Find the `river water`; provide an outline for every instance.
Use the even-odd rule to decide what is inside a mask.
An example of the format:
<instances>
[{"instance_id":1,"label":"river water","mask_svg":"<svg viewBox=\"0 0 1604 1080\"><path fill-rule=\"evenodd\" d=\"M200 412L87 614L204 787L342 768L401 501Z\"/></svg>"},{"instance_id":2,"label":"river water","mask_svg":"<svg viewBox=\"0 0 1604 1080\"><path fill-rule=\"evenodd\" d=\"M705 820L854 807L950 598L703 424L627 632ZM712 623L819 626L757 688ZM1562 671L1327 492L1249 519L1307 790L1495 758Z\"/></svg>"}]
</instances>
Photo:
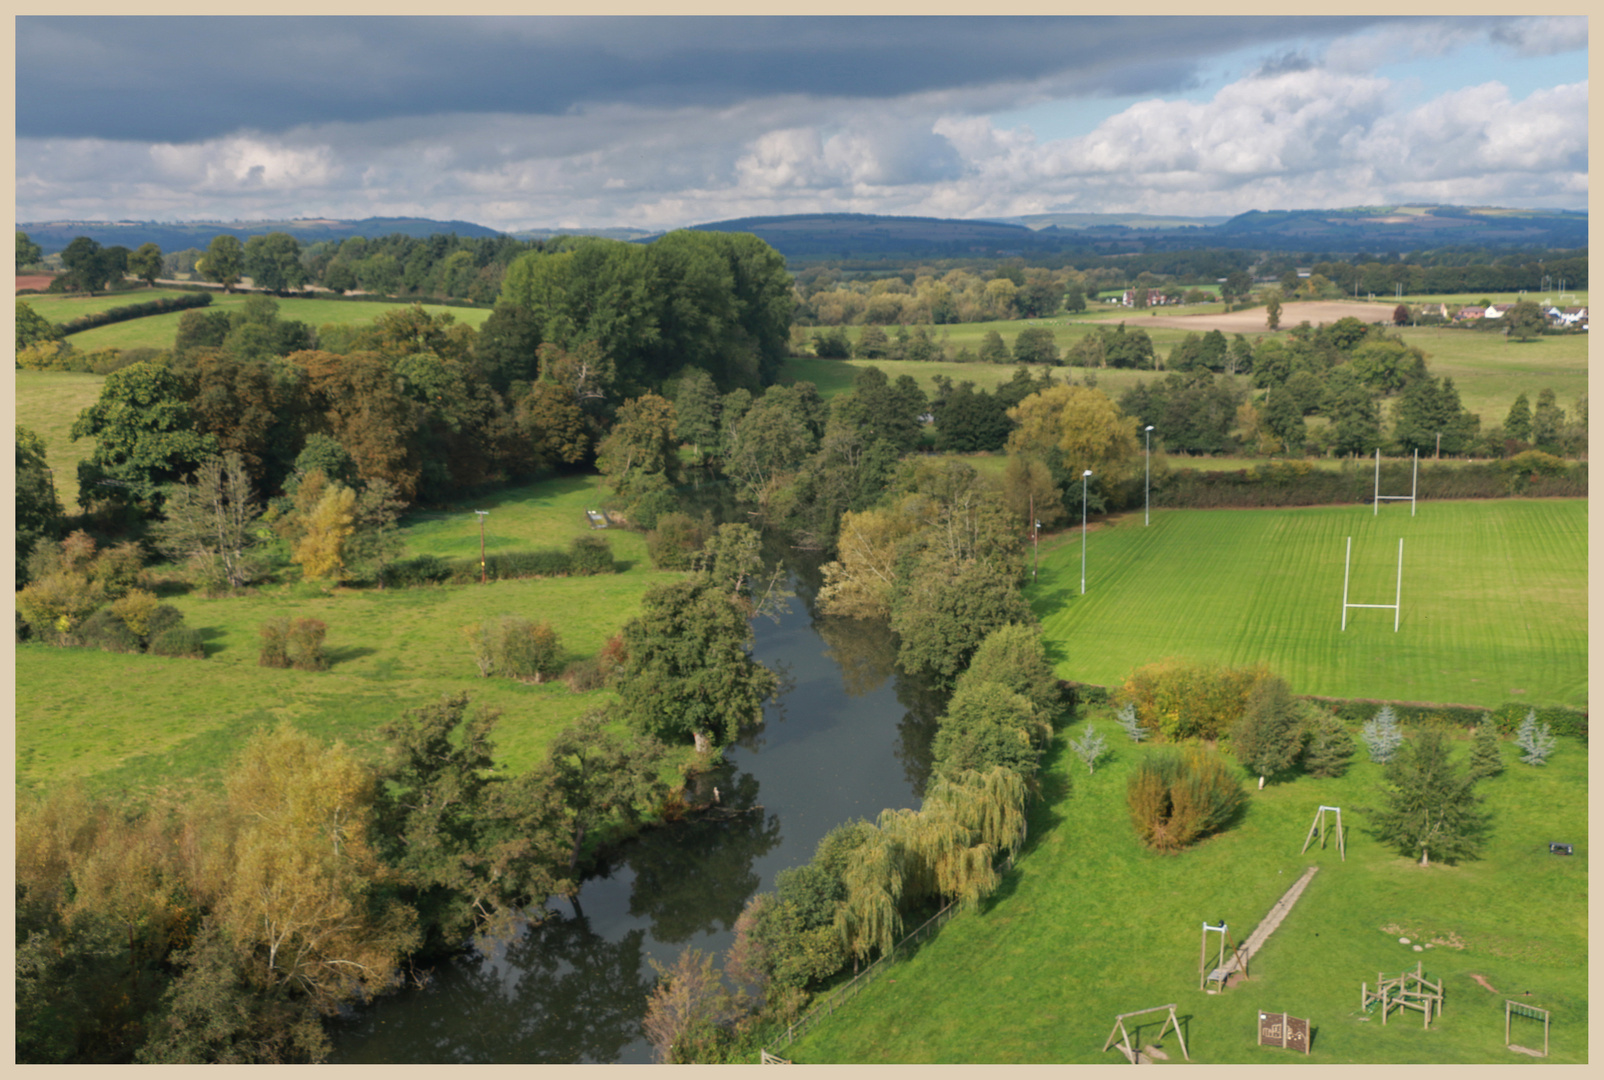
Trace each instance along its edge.
<instances>
[{"instance_id":1,"label":"river water","mask_svg":"<svg viewBox=\"0 0 1604 1080\"><path fill-rule=\"evenodd\" d=\"M729 816L650 829L617 850L584 883L575 900L552 899L549 919L489 955L464 955L436 967L425 986L386 997L337 1026L334 1063L645 1063L653 1059L640 1025L656 974L651 961L668 966L687 947L724 955L736 918L753 894L774 889L778 871L806 862L830 828L858 817L873 820L883 808L916 807L929 767L929 746L940 701L922 684L893 672L894 644L885 626L812 616L817 577L803 568L791 580L798 594L778 621L756 618L754 655L787 679L780 700L766 707L764 725L726 750L723 768L700 779L703 792L714 785Z\"/></svg>"}]
</instances>

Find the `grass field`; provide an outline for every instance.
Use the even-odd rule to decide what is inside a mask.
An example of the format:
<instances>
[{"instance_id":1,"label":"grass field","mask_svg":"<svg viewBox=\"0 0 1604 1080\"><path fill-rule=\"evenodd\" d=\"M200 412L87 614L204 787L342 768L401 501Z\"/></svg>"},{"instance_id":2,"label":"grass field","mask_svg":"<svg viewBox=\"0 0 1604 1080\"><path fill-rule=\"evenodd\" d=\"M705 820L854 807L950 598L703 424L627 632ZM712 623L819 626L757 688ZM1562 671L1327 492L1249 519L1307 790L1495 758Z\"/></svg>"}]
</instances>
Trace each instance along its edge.
<instances>
[{"instance_id":1,"label":"grass field","mask_svg":"<svg viewBox=\"0 0 1604 1080\"><path fill-rule=\"evenodd\" d=\"M1509 500L1422 503L1414 519L1400 502L1373 516L1370 506L1244 511L1154 511L1150 527L1135 513L1092 531L1086 540L1087 592L1080 596L1081 552L1079 529L1069 529L1042 546L1040 578L1026 593L1045 630L1059 676L1104 685L1120 683L1138 665L1171 655L1235 665L1265 662L1300 693L1490 706L1512 700L1587 706L1587 504L1585 500ZM1391 610L1350 610L1346 632L1341 627L1345 548L1353 537L1350 603L1394 602L1399 540L1404 539L1400 629L1395 634Z\"/></svg>"},{"instance_id":2,"label":"grass field","mask_svg":"<svg viewBox=\"0 0 1604 1080\"><path fill-rule=\"evenodd\" d=\"M92 440L72 441L69 432L78 414L98 400L105 377L88 373L18 370L14 374L15 422L36 432L45 441L47 459L59 498L68 512L72 512L78 496L77 463L87 457L92 448Z\"/></svg>"},{"instance_id":3,"label":"grass field","mask_svg":"<svg viewBox=\"0 0 1604 1080\"><path fill-rule=\"evenodd\" d=\"M74 294L36 294L16 298L29 304L41 316L53 322L63 323L80 316L162 299L171 299L191 295L187 290L159 288L140 289L127 292L90 296Z\"/></svg>"},{"instance_id":4,"label":"grass field","mask_svg":"<svg viewBox=\"0 0 1604 1080\"><path fill-rule=\"evenodd\" d=\"M1031 842L1013 874L979 912L965 914L781 1054L799 1063L1126 1063L1116 1050L1101 1051L1118 1014L1175 1002L1193 1063L1534 1063L1504 1046L1504 1000L1511 997L1552 1011L1550 1064L1588 1062L1587 881L1587 764L1585 747L1567 738L1542 769L1520 764L1513 744L1503 745L1506 773L1478 785L1495 820L1482 859L1422 869L1374 841L1361 806L1378 804L1381 771L1360 748L1347 775L1339 779L1296 778L1250 794L1247 811L1236 826L1180 855L1157 856L1138 845L1124 801L1128 777L1141 754L1105 715L1089 720L1109 738L1115 755L1092 774L1057 740L1031 822ZM1200 925L1227 922L1233 942L1242 942L1307 866L1320 867L1299 901L1252 962L1249 979L1213 996L1198 989ZM1415 968L1444 983L1445 1010L1425 1031L1418 1012L1395 1013L1386 1025L1359 1010L1360 983ZM1311 1055L1255 1046L1256 1013L1262 1009L1311 1020ZM1319 805L1342 806L1348 835L1345 862L1332 846L1298 854ZM1137 1017L1139 1047L1155 1043L1165 1013ZM1518 1020L1513 1042L1541 1048L1541 1023ZM1548 840L1576 843L1577 857L1551 856ZM1173 1032L1161 1041L1171 1064L1184 1063Z\"/></svg>"},{"instance_id":5,"label":"grass field","mask_svg":"<svg viewBox=\"0 0 1604 1080\"><path fill-rule=\"evenodd\" d=\"M170 312L96 328L71 335L68 340L81 351L109 348L125 349L139 347L172 348L183 312ZM328 324L347 325L371 322L398 305L325 299L275 298L280 319L304 322L314 327ZM180 295L176 292L152 291L120 296L109 301L104 297L81 300L74 298L60 302L89 305L64 316L38 305L40 313L55 321L90 311L98 311L166 295ZM490 308L467 308L424 304L431 314L449 313L459 322L478 327L490 316ZM227 310L245 303L248 294L216 294L211 305L204 310Z\"/></svg>"},{"instance_id":6,"label":"grass field","mask_svg":"<svg viewBox=\"0 0 1604 1080\"><path fill-rule=\"evenodd\" d=\"M339 591L328 597L305 585L275 587L242 597L211 599L189 594L169 599L206 638L207 660L174 660L22 644L16 651L16 754L18 782L23 787L81 777L96 788L153 792L212 782L246 733L284 717L319 736L343 738L362 753L376 752L378 724L460 689L505 712L496 736L500 762L517 771L534 764L560 727L612 696L610 690L575 695L561 682L535 686L479 677L460 628L507 613L552 623L570 659L593 655L638 609L641 596L652 583L670 576L651 570L641 535L619 531L606 534L626 572L616 575L397 590ZM581 512L603 497L597 477L564 478L496 494L454 514L427 515L406 523L408 555L426 552L451 557L478 552L479 534L474 509L487 509L486 546L491 551L566 545L573 536L589 533ZM263 621L281 615L316 617L327 623L331 669L320 674L258 667L258 629Z\"/></svg>"}]
</instances>

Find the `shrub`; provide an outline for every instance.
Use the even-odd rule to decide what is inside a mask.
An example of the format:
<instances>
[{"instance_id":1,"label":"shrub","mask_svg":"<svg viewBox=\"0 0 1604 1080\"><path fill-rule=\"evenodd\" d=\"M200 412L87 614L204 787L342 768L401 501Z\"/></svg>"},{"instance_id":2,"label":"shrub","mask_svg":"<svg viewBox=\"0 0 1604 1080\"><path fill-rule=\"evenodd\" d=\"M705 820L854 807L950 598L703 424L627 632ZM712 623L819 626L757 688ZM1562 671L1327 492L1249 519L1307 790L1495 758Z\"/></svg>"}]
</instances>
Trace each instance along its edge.
<instances>
[{"instance_id":1,"label":"shrub","mask_svg":"<svg viewBox=\"0 0 1604 1080\"><path fill-rule=\"evenodd\" d=\"M1523 763L1534 765L1543 765L1555 749L1556 740L1547 722L1540 723L1535 709L1531 709L1518 730L1516 741L1522 752L1521 759Z\"/></svg>"},{"instance_id":2,"label":"shrub","mask_svg":"<svg viewBox=\"0 0 1604 1080\"><path fill-rule=\"evenodd\" d=\"M290 664L287 647L289 631L289 618L280 617L263 622L259 632L263 642L258 661L259 665L278 668L288 668Z\"/></svg>"},{"instance_id":3,"label":"shrub","mask_svg":"<svg viewBox=\"0 0 1604 1080\"><path fill-rule=\"evenodd\" d=\"M1403 735L1398 725L1395 710L1389 705L1384 705L1364 726L1361 732L1361 738L1366 745L1371 760L1382 765L1392 761L1403 741Z\"/></svg>"},{"instance_id":4,"label":"shrub","mask_svg":"<svg viewBox=\"0 0 1604 1080\"><path fill-rule=\"evenodd\" d=\"M1163 750L1146 757L1131 776L1126 797L1139 840L1147 847L1163 853L1175 853L1228 824L1240 808L1244 798L1242 786L1219 755L1191 746L1180 755Z\"/></svg>"},{"instance_id":5,"label":"shrub","mask_svg":"<svg viewBox=\"0 0 1604 1080\"><path fill-rule=\"evenodd\" d=\"M432 554L422 554L409 559L397 561L386 566L380 571L380 583L386 587L415 587L443 582L452 575L452 567L446 561Z\"/></svg>"},{"instance_id":6,"label":"shrub","mask_svg":"<svg viewBox=\"0 0 1604 1080\"><path fill-rule=\"evenodd\" d=\"M327 626L323 621L311 618L296 618L287 628L285 647L289 664L298 670L319 671L328 668L328 661L323 649Z\"/></svg>"},{"instance_id":7,"label":"shrub","mask_svg":"<svg viewBox=\"0 0 1604 1080\"><path fill-rule=\"evenodd\" d=\"M141 638L108 608L103 608L94 612L77 627L74 635L77 641L87 647L118 653L139 653L142 649Z\"/></svg>"},{"instance_id":8,"label":"shrub","mask_svg":"<svg viewBox=\"0 0 1604 1080\"><path fill-rule=\"evenodd\" d=\"M572 662L564 671L562 677L573 692L586 692L600 688L606 684L608 676L599 658L588 658Z\"/></svg>"},{"instance_id":9,"label":"shrub","mask_svg":"<svg viewBox=\"0 0 1604 1080\"><path fill-rule=\"evenodd\" d=\"M140 589L133 589L111 604L110 611L125 624L138 637L147 639L151 636L150 621L160 603L153 594Z\"/></svg>"},{"instance_id":10,"label":"shrub","mask_svg":"<svg viewBox=\"0 0 1604 1080\"><path fill-rule=\"evenodd\" d=\"M184 617L182 613L174 606L167 604L158 604L148 617L146 623L145 636L152 641L158 636L169 630L181 627Z\"/></svg>"},{"instance_id":11,"label":"shrub","mask_svg":"<svg viewBox=\"0 0 1604 1080\"><path fill-rule=\"evenodd\" d=\"M704 524L682 512L669 512L661 515L657 520L656 527L647 533L646 540L648 554L655 568L669 570L691 569L696 555L705 544L708 537Z\"/></svg>"},{"instance_id":12,"label":"shrub","mask_svg":"<svg viewBox=\"0 0 1604 1080\"><path fill-rule=\"evenodd\" d=\"M1253 686L1270 675L1265 667L1230 668L1219 665L1188 662L1171 658L1135 669L1115 697L1120 704L1134 704L1141 724L1174 740L1197 737L1209 739L1222 737L1243 713Z\"/></svg>"},{"instance_id":13,"label":"shrub","mask_svg":"<svg viewBox=\"0 0 1604 1080\"><path fill-rule=\"evenodd\" d=\"M152 655L172 657L204 658L205 652L200 631L191 628L179 626L165 630L152 638L147 651Z\"/></svg>"},{"instance_id":14,"label":"shrub","mask_svg":"<svg viewBox=\"0 0 1604 1080\"><path fill-rule=\"evenodd\" d=\"M572 573L586 576L616 572L616 565L609 541L603 536L582 536L574 537L570 545L569 556Z\"/></svg>"},{"instance_id":15,"label":"shrub","mask_svg":"<svg viewBox=\"0 0 1604 1080\"><path fill-rule=\"evenodd\" d=\"M493 674L506 678L531 679L538 683L556 675L562 670L560 638L550 626L510 615L463 629L483 677Z\"/></svg>"}]
</instances>

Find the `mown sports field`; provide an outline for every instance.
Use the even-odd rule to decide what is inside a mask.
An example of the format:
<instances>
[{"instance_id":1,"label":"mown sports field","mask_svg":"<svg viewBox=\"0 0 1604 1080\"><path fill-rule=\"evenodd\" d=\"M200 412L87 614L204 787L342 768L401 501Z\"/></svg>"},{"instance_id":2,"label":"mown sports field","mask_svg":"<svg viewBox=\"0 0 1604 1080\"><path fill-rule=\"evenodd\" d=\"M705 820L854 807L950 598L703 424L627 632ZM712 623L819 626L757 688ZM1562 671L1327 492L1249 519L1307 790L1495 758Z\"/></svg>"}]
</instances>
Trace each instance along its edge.
<instances>
[{"instance_id":1,"label":"mown sports field","mask_svg":"<svg viewBox=\"0 0 1604 1080\"><path fill-rule=\"evenodd\" d=\"M1378 516L1369 505L1282 510L1155 511L1147 528L1139 511L1089 531L1086 542L1087 591L1082 597L1080 529L1068 529L1042 548L1040 577L1026 592L1042 624L1060 677L1096 684L1117 685L1138 665L1171 655L1238 666L1263 662L1303 694L1489 706L1511 701L1587 706L1587 504L1584 499L1421 502L1413 519L1407 502L1383 503ZM1401 608L1397 633L1392 610L1352 609L1342 630L1344 559L1348 536L1353 544L1349 602L1392 604L1397 593L1398 539L1404 540Z\"/></svg>"}]
</instances>

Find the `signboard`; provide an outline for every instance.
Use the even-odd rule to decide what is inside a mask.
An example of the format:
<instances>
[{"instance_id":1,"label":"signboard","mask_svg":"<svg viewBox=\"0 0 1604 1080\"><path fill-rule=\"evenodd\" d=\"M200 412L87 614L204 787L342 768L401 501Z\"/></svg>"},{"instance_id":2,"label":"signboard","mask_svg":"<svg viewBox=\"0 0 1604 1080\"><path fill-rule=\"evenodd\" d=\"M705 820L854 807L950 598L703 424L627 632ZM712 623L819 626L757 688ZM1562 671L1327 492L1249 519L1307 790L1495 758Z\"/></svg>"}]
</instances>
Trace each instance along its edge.
<instances>
[{"instance_id":1,"label":"signboard","mask_svg":"<svg viewBox=\"0 0 1604 1080\"><path fill-rule=\"evenodd\" d=\"M1296 1049L1308 1054L1309 1050L1309 1019L1291 1017L1284 1013L1269 1013L1261 1011L1258 1015L1259 1035L1259 1045Z\"/></svg>"}]
</instances>

